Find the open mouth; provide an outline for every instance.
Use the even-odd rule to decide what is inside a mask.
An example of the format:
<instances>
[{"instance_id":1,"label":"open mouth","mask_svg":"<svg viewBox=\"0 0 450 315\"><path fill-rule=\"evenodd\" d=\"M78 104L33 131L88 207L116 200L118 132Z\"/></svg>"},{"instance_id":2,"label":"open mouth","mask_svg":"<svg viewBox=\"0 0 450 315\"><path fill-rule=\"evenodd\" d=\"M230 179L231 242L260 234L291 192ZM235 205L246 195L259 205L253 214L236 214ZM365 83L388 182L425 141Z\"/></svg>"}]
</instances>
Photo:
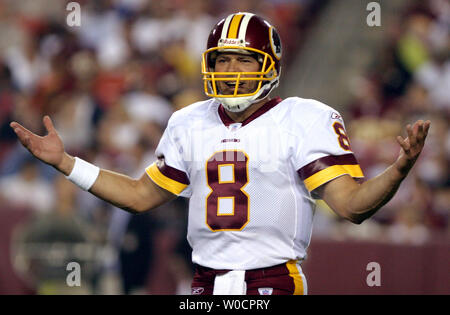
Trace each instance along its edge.
<instances>
[{"instance_id":1,"label":"open mouth","mask_svg":"<svg viewBox=\"0 0 450 315\"><path fill-rule=\"evenodd\" d=\"M238 83L238 81L236 80L225 81L217 82L219 84L217 85L219 92L220 90L219 94L226 95L234 95L235 93L240 94L246 94L251 92L250 89L251 91L250 85L248 79L247 81L243 80Z\"/></svg>"},{"instance_id":2,"label":"open mouth","mask_svg":"<svg viewBox=\"0 0 450 315\"><path fill-rule=\"evenodd\" d=\"M224 82L227 87L234 89L236 88L236 81L226 81ZM244 82L240 82L238 86L240 88L244 86Z\"/></svg>"}]
</instances>

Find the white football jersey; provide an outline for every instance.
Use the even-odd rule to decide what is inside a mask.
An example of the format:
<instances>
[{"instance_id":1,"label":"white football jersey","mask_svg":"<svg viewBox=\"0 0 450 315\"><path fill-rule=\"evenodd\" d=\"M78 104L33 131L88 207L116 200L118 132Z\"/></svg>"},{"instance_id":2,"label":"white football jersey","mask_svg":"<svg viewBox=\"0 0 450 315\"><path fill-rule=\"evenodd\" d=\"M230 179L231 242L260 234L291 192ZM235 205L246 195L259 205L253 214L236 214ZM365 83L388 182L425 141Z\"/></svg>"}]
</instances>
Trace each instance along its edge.
<instances>
[{"instance_id":1,"label":"white football jersey","mask_svg":"<svg viewBox=\"0 0 450 315\"><path fill-rule=\"evenodd\" d=\"M311 193L314 189L331 180L345 174L358 178L364 176L351 150L341 115L330 107L314 100L293 97L282 100L278 98L270 100L242 123L235 123L230 119L221 105L214 99L195 103L176 112L172 116L156 150L157 161L147 168L146 172L157 185L177 195L189 198L188 240L193 250L192 257L194 263L216 269L251 269L267 267L293 260L303 260L310 241L315 203Z\"/></svg>"}]
</instances>

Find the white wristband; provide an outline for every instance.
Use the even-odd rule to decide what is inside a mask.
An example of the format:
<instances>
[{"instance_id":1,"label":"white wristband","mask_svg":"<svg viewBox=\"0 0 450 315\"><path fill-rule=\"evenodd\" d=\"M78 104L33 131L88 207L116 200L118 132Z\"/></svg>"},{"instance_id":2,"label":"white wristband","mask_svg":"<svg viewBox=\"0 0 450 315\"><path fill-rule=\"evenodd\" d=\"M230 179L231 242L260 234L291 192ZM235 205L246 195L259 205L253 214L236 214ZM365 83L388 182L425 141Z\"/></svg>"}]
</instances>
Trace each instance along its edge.
<instances>
[{"instance_id":1,"label":"white wristband","mask_svg":"<svg viewBox=\"0 0 450 315\"><path fill-rule=\"evenodd\" d=\"M95 182L100 172L100 168L77 157L75 157L75 163L73 169L70 174L66 178L78 186L83 190L88 191L92 186Z\"/></svg>"}]
</instances>

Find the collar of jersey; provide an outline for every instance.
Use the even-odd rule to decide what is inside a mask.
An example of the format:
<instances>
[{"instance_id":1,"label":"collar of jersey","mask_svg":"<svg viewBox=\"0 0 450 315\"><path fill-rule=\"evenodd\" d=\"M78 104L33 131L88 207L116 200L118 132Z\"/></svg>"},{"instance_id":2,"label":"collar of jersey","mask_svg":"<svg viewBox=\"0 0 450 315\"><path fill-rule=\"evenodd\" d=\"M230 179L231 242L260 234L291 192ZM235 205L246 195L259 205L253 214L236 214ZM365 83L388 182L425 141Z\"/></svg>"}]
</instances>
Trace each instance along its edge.
<instances>
[{"instance_id":1,"label":"collar of jersey","mask_svg":"<svg viewBox=\"0 0 450 315\"><path fill-rule=\"evenodd\" d=\"M276 97L267 102L256 111L253 113L242 122L242 126L246 125L255 119L262 115L281 102L283 100L279 97ZM218 111L220 118L225 126L227 127L231 124L236 123L233 119L230 118L226 112L226 111L222 104L219 105Z\"/></svg>"}]
</instances>

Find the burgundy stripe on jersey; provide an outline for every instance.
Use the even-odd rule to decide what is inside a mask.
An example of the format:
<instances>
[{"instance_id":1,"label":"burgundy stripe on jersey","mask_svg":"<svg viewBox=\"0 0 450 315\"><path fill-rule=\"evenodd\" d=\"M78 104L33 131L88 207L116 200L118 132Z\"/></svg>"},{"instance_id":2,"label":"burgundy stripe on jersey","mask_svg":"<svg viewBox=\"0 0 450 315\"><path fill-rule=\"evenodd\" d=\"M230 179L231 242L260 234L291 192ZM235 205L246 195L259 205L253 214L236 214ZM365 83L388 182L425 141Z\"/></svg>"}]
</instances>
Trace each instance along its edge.
<instances>
[{"instance_id":1,"label":"burgundy stripe on jersey","mask_svg":"<svg viewBox=\"0 0 450 315\"><path fill-rule=\"evenodd\" d=\"M156 162L156 164L161 173L165 176L171 179L183 184L187 185L191 184L185 172L181 171L177 169L167 165L165 162L164 157L158 157L158 159Z\"/></svg>"},{"instance_id":2,"label":"burgundy stripe on jersey","mask_svg":"<svg viewBox=\"0 0 450 315\"><path fill-rule=\"evenodd\" d=\"M303 181L304 180L318 172L331 166L336 165L359 165L353 153L348 154L340 155L334 156L336 155L331 155L320 158L308 164L297 171Z\"/></svg>"},{"instance_id":3,"label":"burgundy stripe on jersey","mask_svg":"<svg viewBox=\"0 0 450 315\"><path fill-rule=\"evenodd\" d=\"M253 113L242 122L242 126L244 126L265 113L278 104L283 100L279 97L275 97L277 98L272 99L266 103L256 111ZM227 127L231 124L236 123L233 119L230 118L226 112L224 107L220 104L218 112L220 117L222 121Z\"/></svg>"}]
</instances>

